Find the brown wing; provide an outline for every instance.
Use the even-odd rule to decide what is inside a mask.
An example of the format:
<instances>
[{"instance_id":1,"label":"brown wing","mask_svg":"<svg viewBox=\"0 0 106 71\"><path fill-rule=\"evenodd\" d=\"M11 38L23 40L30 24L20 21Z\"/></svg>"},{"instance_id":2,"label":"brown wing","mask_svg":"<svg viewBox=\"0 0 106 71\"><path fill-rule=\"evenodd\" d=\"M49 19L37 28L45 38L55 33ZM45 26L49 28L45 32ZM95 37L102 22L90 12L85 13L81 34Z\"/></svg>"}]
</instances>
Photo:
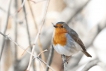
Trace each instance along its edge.
<instances>
[{"instance_id":1,"label":"brown wing","mask_svg":"<svg viewBox=\"0 0 106 71\"><path fill-rule=\"evenodd\" d=\"M70 29L69 33L70 35L74 40L76 42L80 45L84 52L85 51L86 51L85 47L83 43L80 38L79 38L77 33L72 29Z\"/></svg>"},{"instance_id":2,"label":"brown wing","mask_svg":"<svg viewBox=\"0 0 106 71\"><path fill-rule=\"evenodd\" d=\"M76 42L80 45L83 50L81 51L88 57L92 57L88 52L87 53L84 45L80 38L79 39L78 35L74 30L70 29L69 33L68 31L69 34L74 40Z\"/></svg>"}]
</instances>

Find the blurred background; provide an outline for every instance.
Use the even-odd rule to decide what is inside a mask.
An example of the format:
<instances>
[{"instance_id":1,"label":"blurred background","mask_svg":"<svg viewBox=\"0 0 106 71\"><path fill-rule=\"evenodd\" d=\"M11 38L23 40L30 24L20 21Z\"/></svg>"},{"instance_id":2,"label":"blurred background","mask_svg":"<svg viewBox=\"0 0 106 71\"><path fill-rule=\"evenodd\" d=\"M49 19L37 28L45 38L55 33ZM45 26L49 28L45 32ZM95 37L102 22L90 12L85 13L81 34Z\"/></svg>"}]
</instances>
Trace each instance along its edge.
<instances>
[{"instance_id":1,"label":"blurred background","mask_svg":"<svg viewBox=\"0 0 106 71\"><path fill-rule=\"evenodd\" d=\"M50 0L50 2L47 1L49 0L0 0L0 49L0 71L26 71L29 63L30 58L30 54L26 52L25 53L25 49L31 52L32 47L30 46L34 44L35 44L35 48L34 55L37 56L40 52L40 56L39 58L47 63L49 63L52 68L56 71L63 71L63 65L61 57L60 53L59 55L54 49L54 51L50 49L51 47L52 36L54 28L52 24L53 23L59 22L61 21L65 22L73 29L77 32L85 45L87 50L92 56L92 58L87 57L80 52L79 52L71 57L66 67L68 71L106 71L106 0ZM33 58L31 66L29 71L51 71L53 70L47 68L47 65L46 65L38 59L34 58ZM35 41L36 37L41 25L42 25L42 20L45 20L44 24L41 30L41 32L38 38L36 44ZM47 14L45 14L45 11L47 7L47 4L49 4ZM14 42L18 43L20 45L19 46L14 44ZM1 33L5 34L8 37L1 35ZM53 54L51 54L51 57L50 56L51 51L53 51ZM44 52L45 49L48 49L48 51ZM51 59L49 61L48 57L51 58ZM7 38L11 38L11 40L9 39Z\"/></svg>"}]
</instances>

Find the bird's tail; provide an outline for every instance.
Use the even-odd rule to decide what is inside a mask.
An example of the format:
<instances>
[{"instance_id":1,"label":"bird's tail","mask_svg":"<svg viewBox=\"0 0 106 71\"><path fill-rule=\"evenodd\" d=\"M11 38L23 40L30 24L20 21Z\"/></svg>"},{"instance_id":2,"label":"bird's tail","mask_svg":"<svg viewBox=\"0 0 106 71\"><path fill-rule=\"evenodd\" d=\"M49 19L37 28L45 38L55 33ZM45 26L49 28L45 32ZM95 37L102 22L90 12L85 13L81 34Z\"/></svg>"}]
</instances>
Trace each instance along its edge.
<instances>
[{"instance_id":1,"label":"bird's tail","mask_svg":"<svg viewBox=\"0 0 106 71\"><path fill-rule=\"evenodd\" d=\"M88 52L84 51L81 51L88 57L92 57Z\"/></svg>"}]
</instances>

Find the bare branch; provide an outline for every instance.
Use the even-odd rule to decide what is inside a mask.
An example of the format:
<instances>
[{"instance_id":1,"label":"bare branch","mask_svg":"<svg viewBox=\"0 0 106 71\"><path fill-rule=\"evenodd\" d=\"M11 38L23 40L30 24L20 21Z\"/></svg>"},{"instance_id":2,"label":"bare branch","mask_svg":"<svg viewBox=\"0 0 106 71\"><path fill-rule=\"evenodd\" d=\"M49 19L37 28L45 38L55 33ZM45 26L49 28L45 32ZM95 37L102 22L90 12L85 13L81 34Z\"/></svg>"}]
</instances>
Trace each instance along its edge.
<instances>
[{"instance_id":1,"label":"bare branch","mask_svg":"<svg viewBox=\"0 0 106 71\"><path fill-rule=\"evenodd\" d=\"M43 26L44 25L47 12L50 0L48 0L46 6L45 5L46 9L45 10L43 19L41 23L43 24L41 26L35 39L35 42L34 43L36 44L38 38ZM32 60L30 60L27 70L31 69L30 68L30 65L32 61ZM32 52L32 54L33 54L35 47L33 47ZM32 59L32 55L31 55L30 59Z\"/></svg>"},{"instance_id":2,"label":"bare branch","mask_svg":"<svg viewBox=\"0 0 106 71\"><path fill-rule=\"evenodd\" d=\"M45 62L39 58L38 59L46 65L53 71L56 71L51 67Z\"/></svg>"},{"instance_id":3,"label":"bare branch","mask_svg":"<svg viewBox=\"0 0 106 71\"><path fill-rule=\"evenodd\" d=\"M30 2L28 0L29 7L31 12L32 18L34 22L36 30L38 31L38 29L35 19L34 13L31 6Z\"/></svg>"},{"instance_id":4,"label":"bare branch","mask_svg":"<svg viewBox=\"0 0 106 71\"><path fill-rule=\"evenodd\" d=\"M38 54L38 57L43 53L49 50L46 50L48 49L45 50Z\"/></svg>"},{"instance_id":5,"label":"bare branch","mask_svg":"<svg viewBox=\"0 0 106 71\"><path fill-rule=\"evenodd\" d=\"M26 14L26 9L24 4L23 9L25 18L26 24L26 28L28 37L28 41L31 48L31 41L30 34L29 30L27 17Z\"/></svg>"},{"instance_id":6,"label":"bare branch","mask_svg":"<svg viewBox=\"0 0 106 71\"><path fill-rule=\"evenodd\" d=\"M27 0L23 0L23 1L20 8L19 8L17 12L21 12L20 11L23 7L26 1Z\"/></svg>"},{"instance_id":7,"label":"bare branch","mask_svg":"<svg viewBox=\"0 0 106 71\"><path fill-rule=\"evenodd\" d=\"M35 19L34 13L31 6L30 2L28 0L29 7L31 12L32 18L33 19L36 30L38 33L38 27L36 22ZM39 37L38 41L40 42L38 42L40 50L41 53L43 50L42 45ZM41 56L44 61L45 61L45 59L44 52ZM32 1L33 0L31 0L31 1Z\"/></svg>"},{"instance_id":8,"label":"bare branch","mask_svg":"<svg viewBox=\"0 0 106 71\"><path fill-rule=\"evenodd\" d=\"M74 17L83 10L86 6L87 5L89 4L90 0L88 0L85 4L76 11L70 18L67 22L67 23L71 22Z\"/></svg>"},{"instance_id":9,"label":"bare branch","mask_svg":"<svg viewBox=\"0 0 106 71\"><path fill-rule=\"evenodd\" d=\"M92 67L98 64L99 60L93 60L91 61L87 64L86 65L82 70L83 71L87 71Z\"/></svg>"},{"instance_id":10,"label":"bare branch","mask_svg":"<svg viewBox=\"0 0 106 71\"><path fill-rule=\"evenodd\" d=\"M18 14L16 14L14 20L15 22L14 26L15 24L14 29L14 34L15 38L14 36L16 43L17 41L17 35L18 31L17 28L18 30L17 25L18 23L17 22ZM17 51L17 47L14 43L15 48L13 48L14 50L14 56L15 62L17 60L17 56L18 52ZM15 2L14 0L15 8L15 12L17 10L18 6L18 0L16 0Z\"/></svg>"},{"instance_id":11,"label":"bare branch","mask_svg":"<svg viewBox=\"0 0 106 71\"><path fill-rule=\"evenodd\" d=\"M50 49L49 56L48 57L47 64L50 65L51 64L54 51L53 44ZM49 69L49 67L47 66L45 71L48 71Z\"/></svg>"},{"instance_id":12,"label":"bare branch","mask_svg":"<svg viewBox=\"0 0 106 71\"><path fill-rule=\"evenodd\" d=\"M27 49L26 52L32 55L32 57L33 55L35 59L36 58L42 62L46 65L53 71L56 71L45 62L37 56L36 56L29 51ZM9 35L6 35L0 32L1 35L5 37L3 38L7 38L8 39L16 45L22 49L25 50L24 47L21 46L10 38L10 37L7 36Z\"/></svg>"},{"instance_id":13,"label":"bare branch","mask_svg":"<svg viewBox=\"0 0 106 71\"><path fill-rule=\"evenodd\" d=\"M13 0L10 0L8 8L8 11L5 24L4 31L3 33L5 34L7 29L9 16L10 14L10 9L12 1ZM5 38L3 38L3 42L0 53L0 60L1 62L2 53L4 48L5 42Z\"/></svg>"},{"instance_id":14,"label":"bare branch","mask_svg":"<svg viewBox=\"0 0 106 71\"><path fill-rule=\"evenodd\" d=\"M28 0L34 3L39 3L43 1L48 1L46 0L39 0L37 1L33 0Z\"/></svg>"},{"instance_id":15,"label":"bare branch","mask_svg":"<svg viewBox=\"0 0 106 71\"><path fill-rule=\"evenodd\" d=\"M29 29L28 24L28 20L26 14L26 10L25 5L23 5L23 9L25 18L26 23L26 27L28 38L29 46L31 47L31 41ZM34 61L33 64L33 70L35 71ZM29 48L31 49L33 48Z\"/></svg>"}]
</instances>

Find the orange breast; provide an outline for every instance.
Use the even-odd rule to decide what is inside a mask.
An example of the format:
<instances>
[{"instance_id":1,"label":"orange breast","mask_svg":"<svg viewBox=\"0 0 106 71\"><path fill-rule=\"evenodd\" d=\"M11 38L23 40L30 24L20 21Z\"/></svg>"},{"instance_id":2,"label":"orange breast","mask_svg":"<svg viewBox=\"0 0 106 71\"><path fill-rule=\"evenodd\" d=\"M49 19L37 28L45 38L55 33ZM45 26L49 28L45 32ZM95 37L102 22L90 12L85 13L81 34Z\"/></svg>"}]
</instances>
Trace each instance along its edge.
<instances>
[{"instance_id":1,"label":"orange breast","mask_svg":"<svg viewBox=\"0 0 106 71\"><path fill-rule=\"evenodd\" d=\"M66 34L67 31L64 29L59 30L61 29L55 29L55 32L53 40L54 45L59 44L63 46L66 45L67 41Z\"/></svg>"}]
</instances>

